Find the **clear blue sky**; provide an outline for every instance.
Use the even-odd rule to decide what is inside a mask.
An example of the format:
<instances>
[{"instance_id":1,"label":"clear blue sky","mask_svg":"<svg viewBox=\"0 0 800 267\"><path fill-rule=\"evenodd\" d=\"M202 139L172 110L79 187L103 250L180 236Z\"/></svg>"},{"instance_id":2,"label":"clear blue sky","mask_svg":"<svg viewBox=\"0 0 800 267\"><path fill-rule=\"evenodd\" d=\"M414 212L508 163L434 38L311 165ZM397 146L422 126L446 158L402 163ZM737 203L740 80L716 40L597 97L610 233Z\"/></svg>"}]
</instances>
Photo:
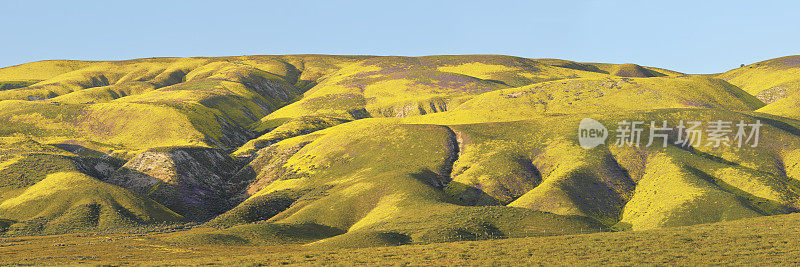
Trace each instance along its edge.
<instances>
[{"instance_id":1,"label":"clear blue sky","mask_svg":"<svg viewBox=\"0 0 800 267\"><path fill-rule=\"evenodd\" d=\"M146 57L319 53L323 54L420 55L447 54L502 54L533 58L558 58L589 62L632 63L662 67L690 73L714 73L766 59L800 53L800 1L605 1L393 1L257 1L249 2L232 0L216 1L31 1L3 0L0 5L0 67L47 59L116 60Z\"/></svg>"}]
</instances>

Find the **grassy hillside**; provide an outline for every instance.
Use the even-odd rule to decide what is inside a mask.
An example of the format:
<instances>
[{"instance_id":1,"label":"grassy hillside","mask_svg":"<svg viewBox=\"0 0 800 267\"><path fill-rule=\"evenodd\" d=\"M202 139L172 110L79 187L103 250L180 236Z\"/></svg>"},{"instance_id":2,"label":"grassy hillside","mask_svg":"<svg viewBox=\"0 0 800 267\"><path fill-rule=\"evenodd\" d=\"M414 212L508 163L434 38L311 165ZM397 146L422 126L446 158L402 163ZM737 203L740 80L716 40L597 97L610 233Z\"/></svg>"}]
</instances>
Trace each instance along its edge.
<instances>
[{"instance_id":1,"label":"grassy hillside","mask_svg":"<svg viewBox=\"0 0 800 267\"><path fill-rule=\"evenodd\" d=\"M800 118L800 111L797 107L800 96L800 56L789 56L767 60L749 65L717 75L717 77L724 79L733 84L752 94L767 104L767 105L758 111L762 112L796 119Z\"/></svg>"},{"instance_id":2,"label":"grassy hillside","mask_svg":"<svg viewBox=\"0 0 800 267\"><path fill-rule=\"evenodd\" d=\"M304 264L323 264L327 263L348 264L419 264L434 265L445 264L544 265L599 264L651 264L655 265L690 264L728 265L797 264L797 234L796 215L784 215L686 227L676 227L645 231L635 231L620 233L603 233L549 237L536 237L483 241L467 241L438 244L404 246L385 248L344 249L329 251L286 252L232 257L213 256L195 261L200 262L219 260L223 264L265 263ZM159 263L177 262L171 259Z\"/></svg>"},{"instance_id":3,"label":"grassy hillside","mask_svg":"<svg viewBox=\"0 0 800 267\"><path fill-rule=\"evenodd\" d=\"M797 264L797 216L793 214L740 220L722 223L683 227L664 228L655 230L543 237L516 238L486 241L468 241L423 245L402 246L385 248L342 249L326 251L281 252L230 257L212 256L194 261L198 263L220 260L222 264L269 263L294 264L386 264L435 265L444 264L545 265L599 264L603 265L650 264L656 265L691 264L726 265ZM174 260L165 260L159 263L178 262Z\"/></svg>"},{"instance_id":4,"label":"grassy hillside","mask_svg":"<svg viewBox=\"0 0 800 267\"><path fill-rule=\"evenodd\" d=\"M378 57L365 60L333 73L331 77L305 94L303 99L262 119L266 122L277 119L294 117L311 114L356 119L366 116L377 117L403 117L441 112L454 109L462 103L480 94L501 89L519 87L532 84L556 80L582 78L596 78L617 76L592 65L586 65L592 67L575 67L581 63L570 64L564 61L548 60L535 60L504 56L432 56L419 58L397 57ZM641 71L649 73L656 71L636 66ZM616 65L608 64L602 67L617 68ZM660 72L657 76L666 76Z\"/></svg>"},{"instance_id":5,"label":"grassy hillside","mask_svg":"<svg viewBox=\"0 0 800 267\"><path fill-rule=\"evenodd\" d=\"M296 99L326 73L341 67L345 63L354 61L360 57L301 56L277 56L272 57L198 58L160 58L110 62L38 62L5 68L0 71L0 80L18 81L20 73L25 73L38 82L25 86L9 83L3 87L14 88L0 91L1 109L0 117L10 132L37 132L50 130L44 124L52 124L50 120L57 119L61 133L46 132L39 136L49 139L69 138L102 143L110 147L134 150L167 146L210 146L230 149L248 141L255 133L249 130L250 125L269 113ZM26 116L39 116L43 118L14 119L22 113ZM160 130L148 128L157 124Z\"/></svg>"},{"instance_id":6,"label":"grassy hillside","mask_svg":"<svg viewBox=\"0 0 800 267\"><path fill-rule=\"evenodd\" d=\"M563 116L524 121L444 126L421 124L405 124L393 119L367 119L348 123L279 142L259 152L250 165L254 175L246 194L250 195L241 205L211 221L209 225L223 230L212 231L213 235L231 235L227 227L258 222L290 224L323 224L347 233L318 243L355 247L382 244L420 243L513 236L609 229L648 229L672 226L681 226L795 212L798 208L797 172L788 166L796 166L799 141L796 128L785 122L772 121L762 129L761 149L734 148L682 147L625 148L603 146L587 151L578 146L574 132L583 115ZM625 112L592 116L607 125L620 121L667 119L674 126L678 120L696 121L773 119L755 114L697 108L691 109L666 109L649 112ZM205 231L189 240L209 240ZM381 235L395 235L387 242Z\"/></svg>"},{"instance_id":7,"label":"grassy hillside","mask_svg":"<svg viewBox=\"0 0 800 267\"><path fill-rule=\"evenodd\" d=\"M314 223L332 227L348 233L338 238L349 240L351 246L368 246L371 241L370 235L380 233L392 234L404 242L431 242L499 236L515 236L546 232L573 232L582 228L586 231L599 231L603 227L589 219L576 216L560 216L510 207L473 207L448 192L453 163L457 158L459 149L453 129L444 126L398 124L385 119L369 119L345 124L308 135L285 140L270 147L277 152L262 154L258 156L284 160L283 164L262 165L264 159L256 158L251 165L257 174L248 191L254 193L238 207L212 221L210 226L223 227L260 221L295 224ZM281 208L268 213L260 213L264 206ZM435 216L419 214L421 210L431 211ZM293 155L279 156L275 153L293 153ZM360 245L356 239L368 243Z\"/></svg>"},{"instance_id":8,"label":"grassy hillside","mask_svg":"<svg viewBox=\"0 0 800 267\"><path fill-rule=\"evenodd\" d=\"M747 219L720 223L639 231L506 239L364 248L322 249L310 246L288 245L277 246L263 245L176 245L135 234L70 235L21 238L0 238L4 253L0 264L71 264L202 265L206 264L227 265L310 265L333 264L358 265L475 265L635 265L639 264L658 265L798 265L797 214Z\"/></svg>"},{"instance_id":9,"label":"grassy hillside","mask_svg":"<svg viewBox=\"0 0 800 267\"><path fill-rule=\"evenodd\" d=\"M751 111L763 107L763 103L754 97L722 80L698 76L689 76L673 77L627 78L607 77L588 79L579 78L562 81L554 81L507 89L486 93L469 100L449 112L434 114L427 116L408 118L409 122L449 124L477 123L495 121L513 121L548 116L555 116L564 114L603 113L631 110L647 110L673 108L702 108L726 110Z\"/></svg>"},{"instance_id":10,"label":"grassy hillside","mask_svg":"<svg viewBox=\"0 0 800 267\"><path fill-rule=\"evenodd\" d=\"M641 233L672 233L664 228L771 218L800 211L800 93L794 89L795 57L770 60L717 75L692 75L633 64L584 63L555 59L531 59L494 55L409 57L295 55L203 58L154 58L104 62L42 61L0 69L0 231L7 236L95 232L181 232L144 235L148 242L169 247L196 246L285 246L305 250L414 245L496 239L496 244L512 253L514 242L571 242L572 237L547 236L599 233L576 238L618 238L643 242ZM699 130L705 139L714 134L709 122L732 121L728 143L735 144L736 122L761 123L758 145L712 147L707 142L685 145L673 142L683 135L674 126L693 121L705 122ZM609 129L606 142L592 149L581 148L577 129L584 117L596 120ZM642 146L615 146L618 122L642 121ZM652 122L670 124L668 145L647 146ZM604 255L615 255L619 251L609 246ZM451 245L428 245L435 250Z\"/></svg>"},{"instance_id":11,"label":"grassy hillside","mask_svg":"<svg viewBox=\"0 0 800 267\"><path fill-rule=\"evenodd\" d=\"M0 210L5 218L15 222L8 227L7 234L16 235L36 233L55 234L93 229L131 228L145 224L149 224L181 221L183 218L151 200L138 196L120 188L103 183L82 173L74 172L59 172L49 175L43 180L26 189L23 193L0 204Z\"/></svg>"},{"instance_id":12,"label":"grassy hillside","mask_svg":"<svg viewBox=\"0 0 800 267\"><path fill-rule=\"evenodd\" d=\"M800 119L800 91L795 93L763 107L757 111L779 116L796 119Z\"/></svg>"},{"instance_id":13,"label":"grassy hillside","mask_svg":"<svg viewBox=\"0 0 800 267\"><path fill-rule=\"evenodd\" d=\"M789 56L785 57L767 60L752 64L723 73L717 76L741 88L751 94L754 95L766 103L772 103L796 93L800 88L800 56Z\"/></svg>"},{"instance_id":14,"label":"grassy hillside","mask_svg":"<svg viewBox=\"0 0 800 267\"><path fill-rule=\"evenodd\" d=\"M5 82L10 81L36 81L36 82L44 80L91 65L94 62L67 60L49 60L43 61L35 62L2 68L0 68L0 80Z\"/></svg>"}]
</instances>

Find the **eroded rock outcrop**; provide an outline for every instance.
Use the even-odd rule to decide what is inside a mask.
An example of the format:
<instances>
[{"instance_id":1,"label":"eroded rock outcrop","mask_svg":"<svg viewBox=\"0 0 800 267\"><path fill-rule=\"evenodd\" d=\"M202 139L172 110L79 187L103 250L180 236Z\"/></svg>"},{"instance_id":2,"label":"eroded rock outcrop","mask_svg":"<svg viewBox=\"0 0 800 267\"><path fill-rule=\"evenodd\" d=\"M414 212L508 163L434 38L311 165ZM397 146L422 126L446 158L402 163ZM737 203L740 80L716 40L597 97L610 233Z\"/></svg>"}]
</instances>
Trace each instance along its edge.
<instances>
[{"instance_id":1,"label":"eroded rock outcrop","mask_svg":"<svg viewBox=\"0 0 800 267\"><path fill-rule=\"evenodd\" d=\"M108 178L108 182L148 196L156 201L191 220L198 221L206 220L225 211L230 205L226 197L232 189L230 180L237 170L236 162L221 150L208 148L192 147L170 147L172 148L152 149L137 155Z\"/></svg>"}]
</instances>

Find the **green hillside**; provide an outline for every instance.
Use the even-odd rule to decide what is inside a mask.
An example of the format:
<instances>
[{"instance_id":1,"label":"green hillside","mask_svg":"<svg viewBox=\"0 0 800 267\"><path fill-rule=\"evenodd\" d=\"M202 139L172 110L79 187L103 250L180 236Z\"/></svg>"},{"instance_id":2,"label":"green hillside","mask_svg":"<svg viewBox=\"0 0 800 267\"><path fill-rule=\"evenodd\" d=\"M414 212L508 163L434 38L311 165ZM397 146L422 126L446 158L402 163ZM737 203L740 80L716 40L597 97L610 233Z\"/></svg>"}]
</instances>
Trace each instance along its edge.
<instances>
[{"instance_id":1,"label":"green hillside","mask_svg":"<svg viewBox=\"0 0 800 267\"><path fill-rule=\"evenodd\" d=\"M491 55L410 57L366 56L288 55L203 58L153 58L118 61L45 61L0 68L0 231L7 236L100 232L163 232L146 238L172 246L299 246L310 249L336 249L595 233L600 237L628 234L610 232L643 231L782 215L800 211L800 93L794 86L795 57L770 60L715 75L688 75L674 71L631 64L586 63L555 59L535 59ZM731 121L729 146L713 147L703 143L684 145L672 142L665 146L617 146L614 132L620 122L641 121L642 142L650 140L651 121L675 126L687 122L706 122L699 130L707 138L714 133L709 122ZM606 126L610 134L604 144L588 149L581 147L577 128L588 117ZM736 123L760 122L760 137L756 145L735 145ZM663 132L673 141L682 133L676 127Z\"/></svg>"},{"instance_id":2,"label":"green hillside","mask_svg":"<svg viewBox=\"0 0 800 267\"><path fill-rule=\"evenodd\" d=\"M4 257L0 258L0 264L20 265L25 264L48 265L68 264L97 265L254 265L478 265L579 265L583 264L598 265L792 265L798 264L798 248L797 213L788 215L769 216L710 224L636 231L517 238L381 247L331 249L317 246L287 245L246 245L230 242L226 245L177 244L142 238L137 234L105 234L88 236L81 234L20 238L0 238L0 244L4 244ZM250 232L248 236L277 234L310 234L291 227L260 227L258 232ZM373 240L393 240L392 235L374 235Z\"/></svg>"},{"instance_id":3,"label":"green hillside","mask_svg":"<svg viewBox=\"0 0 800 267\"><path fill-rule=\"evenodd\" d=\"M737 86L760 99L764 102L768 104L779 100L797 93L800 89L800 56L789 56L763 61L738 68L718 75L718 77L723 79Z\"/></svg>"},{"instance_id":4,"label":"green hillside","mask_svg":"<svg viewBox=\"0 0 800 267\"><path fill-rule=\"evenodd\" d=\"M737 220L721 223L617 233L601 233L544 237L515 238L483 241L471 241L390 247L326 250L296 250L246 254L232 256L230 251L224 255L210 255L189 259L165 259L154 264L179 264L188 262L198 264L214 262L218 264L297 264L304 265L329 264L382 265L389 264L412 265L579 265L746 265L798 265L797 214Z\"/></svg>"},{"instance_id":5,"label":"green hillside","mask_svg":"<svg viewBox=\"0 0 800 267\"><path fill-rule=\"evenodd\" d=\"M3 217L14 222L7 228L7 234L15 235L35 233L56 234L68 232L91 230L95 228L100 229L129 228L150 224L182 221L182 217L151 200L136 195L123 189L106 184L84 174L73 172L59 172L49 175L43 180L28 188L18 196L5 200L0 206Z\"/></svg>"}]
</instances>

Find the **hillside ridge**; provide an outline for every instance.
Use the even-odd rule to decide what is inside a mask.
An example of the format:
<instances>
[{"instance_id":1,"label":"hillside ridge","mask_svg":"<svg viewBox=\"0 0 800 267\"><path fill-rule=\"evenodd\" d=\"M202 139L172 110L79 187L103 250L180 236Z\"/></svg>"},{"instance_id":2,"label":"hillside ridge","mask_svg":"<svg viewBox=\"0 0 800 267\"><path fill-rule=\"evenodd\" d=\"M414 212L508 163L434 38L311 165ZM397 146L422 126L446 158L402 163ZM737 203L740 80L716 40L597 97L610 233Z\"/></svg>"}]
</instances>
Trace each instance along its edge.
<instances>
[{"instance_id":1,"label":"hillside ridge","mask_svg":"<svg viewBox=\"0 0 800 267\"><path fill-rule=\"evenodd\" d=\"M415 57L306 55L220 57L149 58L114 61L39 61L0 69L0 229L4 235L62 234L78 232L192 228L162 237L165 242L195 244L308 244L323 247L360 247L615 231L658 229L794 213L800 208L800 94L794 90L794 56L765 61L717 75L692 75L634 64L584 63L558 59L535 59L498 55L448 55ZM591 150L580 146L576 128L587 117L614 132L621 122L641 121L642 140L648 140L656 122L674 126L696 121L705 123L700 131L711 135L711 121L729 121L732 129L726 147L672 142L664 146L614 145L615 135ZM735 125L758 121L761 136L755 146L734 146ZM680 127L666 129L666 139L681 138Z\"/></svg>"}]
</instances>

